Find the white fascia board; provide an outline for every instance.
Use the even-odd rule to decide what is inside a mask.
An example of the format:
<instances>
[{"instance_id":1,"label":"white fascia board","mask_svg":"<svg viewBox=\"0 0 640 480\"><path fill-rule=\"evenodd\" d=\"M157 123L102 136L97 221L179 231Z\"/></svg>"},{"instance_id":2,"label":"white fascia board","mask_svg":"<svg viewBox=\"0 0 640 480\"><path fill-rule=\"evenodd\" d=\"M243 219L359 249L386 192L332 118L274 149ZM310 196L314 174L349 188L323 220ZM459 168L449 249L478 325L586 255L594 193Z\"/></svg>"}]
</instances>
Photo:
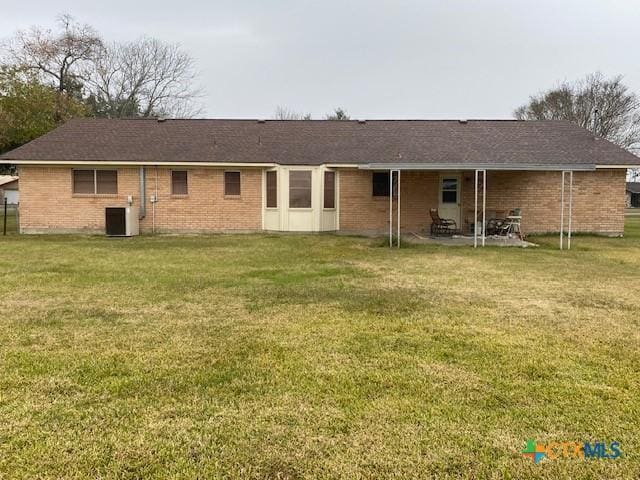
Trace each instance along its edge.
<instances>
[{"instance_id":1,"label":"white fascia board","mask_svg":"<svg viewBox=\"0 0 640 480\"><path fill-rule=\"evenodd\" d=\"M45 161L19 160L13 160L1 159L0 164L28 165L47 166L67 166L72 165L101 166L142 166L173 167L179 166L200 167L259 167L270 168L278 165L274 163L256 163L234 162L164 162L142 161L131 162L115 161Z\"/></svg>"},{"instance_id":2,"label":"white fascia board","mask_svg":"<svg viewBox=\"0 0 640 480\"><path fill-rule=\"evenodd\" d=\"M596 165L596 169L631 169L640 168L640 160L639 163L635 165Z\"/></svg>"},{"instance_id":3,"label":"white fascia board","mask_svg":"<svg viewBox=\"0 0 640 480\"><path fill-rule=\"evenodd\" d=\"M416 171L435 170L440 171L445 170L464 170L473 171L477 170L510 171L595 171L596 165L586 164L560 165L530 165L520 164L516 165L510 164L479 164L475 165L463 164L438 164L384 163L372 164L360 165L358 168L366 170L412 170Z\"/></svg>"}]
</instances>

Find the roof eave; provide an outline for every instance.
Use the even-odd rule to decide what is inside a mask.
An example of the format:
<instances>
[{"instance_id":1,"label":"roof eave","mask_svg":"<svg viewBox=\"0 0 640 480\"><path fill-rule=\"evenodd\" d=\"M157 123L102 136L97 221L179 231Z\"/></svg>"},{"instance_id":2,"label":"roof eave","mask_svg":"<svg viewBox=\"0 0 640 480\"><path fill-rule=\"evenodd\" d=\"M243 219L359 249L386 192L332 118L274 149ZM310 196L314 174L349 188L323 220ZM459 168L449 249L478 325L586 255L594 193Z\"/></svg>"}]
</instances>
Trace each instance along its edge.
<instances>
[{"instance_id":1,"label":"roof eave","mask_svg":"<svg viewBox=\"0 0 640 480\"><path fill-rule=\"evenodd\" d=\"M359 168L365 170L467 170L493 170L512 171L516 170L525 171L596 171L596 165L590 164L551 164L547 165L533 164L471 164L457 163L437 164L415 163L371 163L360 165Z\"/></svg>"},{"instance_id":2,"label":"roof eave","mask_svg":"<svg viewBox=\"0 0 640 480\"><path fill-rule=\"evenodd\" d=\"M52 166L72 166L76 165L97 166L151 166L166 167L179 166L202 167L275 167L277 163L245 162L195 162L173 161L162 162L154 161L120 161L98 160L84 160L80 161L58 160L22 160L0 159L0 164L27 165Z\"/></svg>"}]
</instances>

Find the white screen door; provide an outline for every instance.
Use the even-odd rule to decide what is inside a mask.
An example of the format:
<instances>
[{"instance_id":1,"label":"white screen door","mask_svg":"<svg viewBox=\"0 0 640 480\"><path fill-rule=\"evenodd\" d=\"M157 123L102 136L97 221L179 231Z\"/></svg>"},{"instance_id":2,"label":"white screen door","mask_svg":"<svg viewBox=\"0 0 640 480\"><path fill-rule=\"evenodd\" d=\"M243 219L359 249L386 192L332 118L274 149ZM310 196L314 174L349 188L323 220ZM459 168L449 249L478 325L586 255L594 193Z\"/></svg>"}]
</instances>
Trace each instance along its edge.
<instances>
[{"instance_id":1,"label":"white screen door","mask_svg":"<svg viewBox=\"0 0 640 480\"><path fill-rule=\"evenodd\" d=\"M439 202L439 214L441 218L452 219L456 221L458 228L460 228L460 212L461 202L460 193L461 175L440 175Z\"/></svg>"}]
</instances>

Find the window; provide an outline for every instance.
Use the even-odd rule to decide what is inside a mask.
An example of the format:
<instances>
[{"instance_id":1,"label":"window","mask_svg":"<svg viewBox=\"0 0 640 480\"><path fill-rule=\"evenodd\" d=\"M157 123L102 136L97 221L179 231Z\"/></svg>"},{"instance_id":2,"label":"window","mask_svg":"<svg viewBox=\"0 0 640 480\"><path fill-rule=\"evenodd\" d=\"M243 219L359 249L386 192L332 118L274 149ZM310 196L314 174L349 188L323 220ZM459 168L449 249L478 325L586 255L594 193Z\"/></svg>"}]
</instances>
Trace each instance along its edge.
<instances>
[{"instance_id":1,"label":"window","mask_svg":"<svg viewBox=\"0 0 640 480\"><path fill-rule=\"evenodd\" d=\"M266 204L267 208L277 208L277 171L266 171Z\"/></svg>"},{"instance_id":2,"label":"window","mask_svg":"<svg viewBox=\"0 0 640 480\"><path fill-rule=\"evenodd\" d=\"M225 172L224 176L225 184L224 191L226 196L239 196L241 192L240 172Z\"/></svg>"},{"instance_id":3,"label":"window","mask_svg":"<svg viewBox=\"0 0 640 480\"><path fill-rule=\"evenodd\" d=\"M458 203L457 195L458 196L458 178L442 178L442 194L441 203Z\"/></svg>"},{"instance_id":4,"label":"window","mask_svg":"<svg viewBox=\"0 0 640 480\"><path fill-rule=\"evenodd\" d=\"M331 209L335 208L335 172L331 171L324 171L324 209Z\"/></svg>"},{"instance_id":5,"label":"window","mask_svg":"<svg viewBox=\"0 0 640 480\"><path fill-rule=\"evenodd\" d=\"M187 171L171 171L171 193L174 195L188 195L188 178Z\"/></svg>"},{"instance_id":6,"label":"window","mask_svg":"<svg viewBox=\"0 0 640 480\"><path fill-rule=\"evenodd\" d=\"M73 194L117 194L117 170L99 170L73 170Z\"/></svg>"},{"instance_id":7,"label":"window","mask_svg":"<svg viewBox=\"0 0 640 480\"><path fill-rule=\"evenodd\" d=\"M95 177L94 179L95 171L93 170L73 170L73 193L78 194L95 194Z\"/></svg>"},{"instance_id":8,"label":"window","mask_svg":"<svg viewBox=\"0 0 640 480\"><path fill-rule=\"evenodd\" d=\"M311 171L290 171L289 176L289 208L311 208Z\"/></svg>"},{"instance_id":9,"label":"window","mask_svg":"<svg viewBox=\"0 0 640 480\"><path fill-rule=\"evenodd\" d=\"M373 172L373 184L372 195L375 197L389 197L389 182L390 184L389 172ZM395 177L394 182L395 184Z\"/></svg>"},{"instance_id":10,"label":"window","mask_svg":"<svg viewBox=\"0 0 640 480\"><path fill-rule=\"evenodd\" d=\"M96 170L96 194L117 194L117 171L113 170Z\"/></svg>"}]
</instances>

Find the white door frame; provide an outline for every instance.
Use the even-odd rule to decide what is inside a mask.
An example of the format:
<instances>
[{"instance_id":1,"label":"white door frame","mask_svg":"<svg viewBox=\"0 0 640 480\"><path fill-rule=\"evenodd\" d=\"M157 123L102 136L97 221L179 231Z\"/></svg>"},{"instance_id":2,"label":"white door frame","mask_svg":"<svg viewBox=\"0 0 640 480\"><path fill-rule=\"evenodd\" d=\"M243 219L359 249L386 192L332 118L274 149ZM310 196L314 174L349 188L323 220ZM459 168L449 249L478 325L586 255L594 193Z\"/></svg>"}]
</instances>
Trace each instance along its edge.
<instances>
[{"instance_id":1,"label":"white door frame","mask_svg":"<svg viewBox=\"0 0 640 480\"><path fill-rule=\"evenodd\" d=\"M458 228L460 228L462 215L461 209L462 205L462 174L459 172L452 172L446 173L447 172L439 174L438 195L438 207L440 218L450 218L456 221ZM455 204L453 203L443 203L442 199L443 189L443 180L449 178L457 180L457 196Z\"/></svg>"}]
</instances>

